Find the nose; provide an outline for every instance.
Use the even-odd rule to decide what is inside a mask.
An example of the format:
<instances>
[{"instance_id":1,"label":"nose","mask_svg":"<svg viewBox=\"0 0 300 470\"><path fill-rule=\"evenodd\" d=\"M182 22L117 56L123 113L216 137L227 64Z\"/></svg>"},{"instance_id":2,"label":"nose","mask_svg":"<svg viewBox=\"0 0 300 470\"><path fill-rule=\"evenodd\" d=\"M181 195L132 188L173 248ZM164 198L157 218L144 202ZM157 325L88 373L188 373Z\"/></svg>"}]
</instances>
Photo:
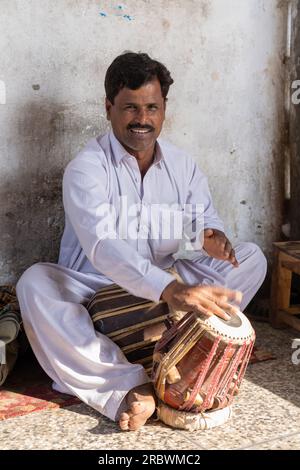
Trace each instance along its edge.
<instances>
[{"instance_id":1,"label":"nose","mask_svg":"<svg viewBox=\"0 0 300 470\"><path fill-rule=\"evenodd\" d=\"M142 125L148 124L147 123L147 110L143 109L145 108L140 108L137 114L137 118L139 123Z\"/></svg>"}]
</instances>

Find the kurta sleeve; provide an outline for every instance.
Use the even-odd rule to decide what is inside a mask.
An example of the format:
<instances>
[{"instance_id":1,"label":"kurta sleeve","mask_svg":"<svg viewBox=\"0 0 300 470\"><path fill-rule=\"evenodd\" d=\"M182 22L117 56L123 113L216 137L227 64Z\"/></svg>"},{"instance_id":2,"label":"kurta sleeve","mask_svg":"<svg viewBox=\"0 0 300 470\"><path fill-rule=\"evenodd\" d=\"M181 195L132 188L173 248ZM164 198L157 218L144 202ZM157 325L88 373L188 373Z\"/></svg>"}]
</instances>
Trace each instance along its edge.
<instances>
[{"instance_id":1,"label":"kurta sleeve","mask_svg":"<svg viewBox=\"0 0 300 470\"><path fill-rule=\"evenodd\" d=\"M164 289L174 278L171 274L153 265L149 260L144 258L131 246L125 240L118 238L115 228L114 214L110 209L108 197L109 180L104 163L100 163L94 155L85 154L83 158L71 161L65 171L63 179L63 199L64 209L69 218L83 250L85 254L95 269L134 295L158 302Z\"/></svg>"},{"instance_id":2,"label":"kurta sleeve","mask_svg":"<svg viewBox=\"0 0 300 470\"><path fill-rule=\"evenodd\" d=\"M217 212L213 205L211 194L209 189L208 182L206 177L201 171L197 165L193 160L192 162L192 166L190 175L188 192L187 199L187 204L196 205L194 204L202 205L203 209L203 222L204 228L214 228L219 230L224 231L224 225Z\"/></svg>"}]
</instances>

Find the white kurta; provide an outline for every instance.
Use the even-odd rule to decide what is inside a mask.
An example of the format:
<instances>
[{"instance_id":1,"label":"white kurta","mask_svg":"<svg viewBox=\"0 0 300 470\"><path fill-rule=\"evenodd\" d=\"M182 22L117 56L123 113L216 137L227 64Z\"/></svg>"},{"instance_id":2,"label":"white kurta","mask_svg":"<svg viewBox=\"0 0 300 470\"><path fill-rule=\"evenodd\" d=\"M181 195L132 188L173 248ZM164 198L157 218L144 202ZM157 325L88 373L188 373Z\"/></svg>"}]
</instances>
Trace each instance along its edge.
<instances>
[{"instance_id":1,"label":"white kurta","mask_svg":"<svg viewBox=\"0 0 300 470\"><path fill-rule=\"evenodd\" d=\"M159 140L155 160L142 180L136 159L127 153L111 132L101 138L93 139L79 155L67 165L63 181L63 200L65 212L65 229L62 239L58 264L50 263L38 263L27 270L21 277L17 285L17 292L25 329L34 352L42 367L53 380L55 389L78 396L83 401L111 419L117 419L119 405L129 390L149 380L142 366L130 364L119 349L110 339L95 331L88 313L83 305L99 288L114 282L134 294L158 302L164 288L175 278L164 269L173 265L187 284L213 284L226 286L243 292L242 309L247 305L262 283L266 272L266 261L260 249L252 243L241 243L235 247L239 268L234 268L230 263L213 259L200 249L182 259L172 256L178 251L179 240L172 236L167 239L152 238L148 208L163 203L168 205L176 203L181 207L187 204L202 204L204 212L204 227L223 230L223 225L213 206L206 179L192 159L170 144ZM130 221L130 239L112 238L103 224L105 214L99 209L105 205L113 207L117 221L122 213L120 197L127 195L127 207L136 207L138 215Z\"/></svg>"},{"instance_id":2,"label":"white kurta","mask_svg":"<svg viewBox=\"0 0 300 470\"><path fill-rule=\"evenodd\" d=\"M223 225L213 206L206 179L193 160L170 144L159 140L155 160L142 180L137 160L124 149L112 132L101 138L93 139L87 146L66 168L63 181L63 198L66 217L65 226L58 263L74 270L87 273L95 272L104 274L104 283L109 279L136 295L158 301L163 290L173 280L172 276L162 271L174 263L173 254L179 249L179 240L172 237L168 239L159 239L151 238L149 209L160 207L164 204L169 207L176 202L181 207L198 203L204 206L204 226L223 230ZM120 198L125 196L129 211L136 206L138 216L129 218L130 232L126 240L120 239L104 239L104 215L98 209L106 204L114 208L118 220L122 209Z\"/></svg>"}]
</instances>

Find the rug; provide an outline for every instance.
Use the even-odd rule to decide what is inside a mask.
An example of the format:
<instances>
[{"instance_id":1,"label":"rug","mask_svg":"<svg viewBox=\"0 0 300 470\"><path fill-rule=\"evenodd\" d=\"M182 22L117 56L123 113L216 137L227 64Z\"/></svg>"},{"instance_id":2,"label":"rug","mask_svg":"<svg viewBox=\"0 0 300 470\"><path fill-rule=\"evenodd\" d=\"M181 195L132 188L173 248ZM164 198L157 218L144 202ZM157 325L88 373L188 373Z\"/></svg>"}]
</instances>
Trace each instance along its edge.
<instances>
[{"instance_id":1,"label":"rug","mask_svg":"<svg viewBox=\"0 0 300 470\"><path fill-rule=\"evenodd\" d=\"M75 404L79 404L80 400L76 397L60 393L53 390L51 386L52 381L44 372L39 365L31 350L25 356L19 359L15 368L5 383L0 389L0 420L8 419L38 411L68 407ZM254 347L250 360L250 364L269 360L277 358L273 354L260 348Z\"/></svg>"},{"instance_id":2,"label":"rug","mask_svg":"<svg viewBox=\"0 0 300 470\"><path fill-rule=\"evenodd\" d=\"M254 346L250 359L249 364L253 364L259 362L260 362L277 359L276 358L276 356L268 351L267 351L262 348Z\"/></svg>"},{"instance_id":3,"label":"rug","mask_svg":"<svg viewBox=\"0 0 300 470\"><path fill-rule=\"evenodd\" d=\"M53 390L51 386L52 382L39 365L31 350L25 356L19 359L16 366L7 379L4 385L0 389L0 420L11 418L27 414L32 412L50 409L65 407L80 403L79 399L73 396L62 394Z\"/></svg>"}]
</instances>

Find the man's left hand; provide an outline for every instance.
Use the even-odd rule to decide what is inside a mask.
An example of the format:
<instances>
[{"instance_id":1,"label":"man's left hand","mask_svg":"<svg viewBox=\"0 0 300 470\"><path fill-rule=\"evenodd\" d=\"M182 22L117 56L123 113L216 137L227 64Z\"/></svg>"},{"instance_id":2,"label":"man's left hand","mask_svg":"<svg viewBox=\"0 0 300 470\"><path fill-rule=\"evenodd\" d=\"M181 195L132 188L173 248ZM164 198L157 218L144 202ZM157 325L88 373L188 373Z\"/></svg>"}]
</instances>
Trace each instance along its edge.
<instances>
[{"instance_id":1,"label":"man's left hand","mask_svg":"<svg viewBox=\"0 0 300 470\"><path fill-rule=\"evenodd\" d=\"M203 247L208 254L210 256L214 258L222 260L226 260L231 263L235 267L239 266L237 259L236 259L234 250L230 242L226 236L223 232L216 229L211 229L209 228L204 230L204 242Z\"/></svg>"}]
</instances>

